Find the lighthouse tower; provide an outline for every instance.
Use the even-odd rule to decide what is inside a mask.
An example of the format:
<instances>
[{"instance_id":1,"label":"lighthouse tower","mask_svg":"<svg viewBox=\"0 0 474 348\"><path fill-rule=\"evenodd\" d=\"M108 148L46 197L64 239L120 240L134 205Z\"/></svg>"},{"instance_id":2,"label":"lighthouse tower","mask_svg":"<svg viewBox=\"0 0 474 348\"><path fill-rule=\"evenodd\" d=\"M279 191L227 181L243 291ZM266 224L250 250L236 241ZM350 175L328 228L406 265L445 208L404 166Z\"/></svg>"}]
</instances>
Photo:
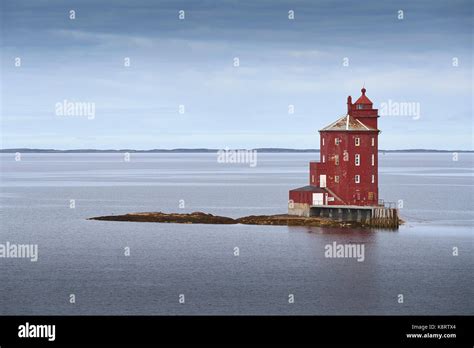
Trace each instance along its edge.
<instances>
[{"instance_id":1,"label":"lighthouse tower","mask_svg":"<svg viewBox=\"0 0 474 348\"><path fill-rule=\"evenodd\" d=\"M320 130L320 160L316 162L310 162L309 185L291 190L289 194L290 201L289 208L289 214L310 216L310 207L319 206L378 206L378 139L379 131L377 127L378 110L373 108L373 103L366 95L366 89L362 88L360 97L353 103L350 95L347 99L347 113L334 122Z\"/></svg>"}]
</instances>

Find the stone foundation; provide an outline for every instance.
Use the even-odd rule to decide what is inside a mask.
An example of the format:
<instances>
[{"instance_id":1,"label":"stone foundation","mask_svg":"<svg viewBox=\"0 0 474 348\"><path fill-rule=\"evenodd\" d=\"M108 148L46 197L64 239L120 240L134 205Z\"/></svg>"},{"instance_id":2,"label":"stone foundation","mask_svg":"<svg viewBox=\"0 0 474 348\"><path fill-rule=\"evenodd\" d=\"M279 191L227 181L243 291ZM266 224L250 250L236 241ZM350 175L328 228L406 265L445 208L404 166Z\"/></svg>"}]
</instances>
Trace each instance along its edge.
<instances>
[{"instance_id":1,"label":"stone foundation","mask_svg":"<svg viewBox=\"0 0 474 348\"><path fill-rule=\"evenodd\" d=\"M293 215L298 216L309 217L310 215L310 206L309 204L299 203L293 203L288 209L288 215Z\"/></svg>"}]
</instances>

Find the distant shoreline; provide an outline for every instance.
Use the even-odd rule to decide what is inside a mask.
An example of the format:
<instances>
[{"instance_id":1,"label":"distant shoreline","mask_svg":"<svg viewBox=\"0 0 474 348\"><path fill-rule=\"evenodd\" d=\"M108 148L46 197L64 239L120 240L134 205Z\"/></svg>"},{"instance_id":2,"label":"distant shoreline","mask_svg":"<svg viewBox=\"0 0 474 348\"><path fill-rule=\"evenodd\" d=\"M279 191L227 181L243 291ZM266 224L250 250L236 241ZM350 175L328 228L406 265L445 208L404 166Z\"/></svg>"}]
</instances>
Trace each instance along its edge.
<instances>
[{"instance_id":1,"label":"distant shoreline","mask_svg":"<svg viewBox=\"0 0 474 348\"><path fill-rule=\"evenodd\" d=\"M159 149L142 150L128 149L73 149L69 150L47 149L19 148L12 148L10 149L0 149L0 153L18 153L16 152L25 153L122 153L126 152L131 153L215 153L221 149L195 148ZM399 149L397 150L379 150L379 152L386 153L451 153L455 152L460 153L474 153L474 150L447 150L425 149ZM319 149L301 149L279 148L257 148L251 149L261 153L312 153L319 152ZM240 149L231 149L235 151Z\"/></svg>"}]
</instances>

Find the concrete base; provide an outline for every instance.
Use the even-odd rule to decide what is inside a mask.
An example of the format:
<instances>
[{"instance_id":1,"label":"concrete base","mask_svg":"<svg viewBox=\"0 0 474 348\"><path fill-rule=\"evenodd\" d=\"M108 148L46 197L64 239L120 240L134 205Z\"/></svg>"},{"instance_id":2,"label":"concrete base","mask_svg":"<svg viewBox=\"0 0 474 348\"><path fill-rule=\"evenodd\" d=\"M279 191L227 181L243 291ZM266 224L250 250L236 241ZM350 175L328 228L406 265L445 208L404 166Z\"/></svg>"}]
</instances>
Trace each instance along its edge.
<instances>
[{"instance_id":1,"label":"concrete base","mask_svg":"<svg viewBox=\"0 0 474 348\"><path fill-rule=\"evenodd\" d=\"M319 217L328 218L336 221L357 222L374 227L398 228L399 222L397 209L380 207L366 206L346 206L342 205L326 206L316 206L300 203L293 203L288 210L288 214L303 217Z\"/></svg>"},{"instance_id":2,"label":"concrete base","mask_svg":"<svg viewBox=\"0 0 474 348\"><path fill-rule=\"evenodd\" d=\"M346 206L310 206L310 216L329 218L338 221L348 221L357 222L365 224L369 224L371 220L372 214L372 207Z\"/></svg>"},{"instance_id":3,"label":"concrete base","mask_svg":"<svg viewBox=\"0 0 474 348\"><path fill-rule=\"evenodd\" d=\"M308 204L298 203L294 203L290 205L288 209L288 215L291 215L309 217L310 215L310 205Z\"/></svg>"}]
</instances>

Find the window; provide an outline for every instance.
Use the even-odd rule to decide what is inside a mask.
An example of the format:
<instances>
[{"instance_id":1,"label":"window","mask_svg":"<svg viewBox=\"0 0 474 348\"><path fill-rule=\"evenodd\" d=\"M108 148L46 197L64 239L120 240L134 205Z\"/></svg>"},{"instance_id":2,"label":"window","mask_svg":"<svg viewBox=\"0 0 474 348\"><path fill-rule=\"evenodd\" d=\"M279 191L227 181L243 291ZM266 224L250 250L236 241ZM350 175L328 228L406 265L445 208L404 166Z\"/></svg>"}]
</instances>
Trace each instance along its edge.
<instances>
[{"instance_id":1,"label":"window","mask_svg":"<svg viewBox=\"0 0 474 348\"><path fill-rule=\"evenodd\" d=\"M368 200L374 200L374 192L368 192Z\"/></svg>"},{"instance_id":2,"label":"window","mask_svg":"<svg viewBox=\"0 0 474 348\"><path fill-rule=\"evenodd\" d=\"M376 165L375 164L375 156L376 155L372 154L372 166Z\"/></svg>"},{"instance_id":3,"label":"window","mask_svg":"<svg viewBox=\"0 0 474 348\"><path fill-rule=\"evenodd\" d=\"M322 138L322 146L326 145L325 144L325 140L326 139Z\"/></svg>"},{"instance_id":4,"label":"window","mask_svg":"<svg viewBox=\"0 0 474 348\"><path fill-rule=\"evenodd\" d=\"M360 183L360 175L355 175L355 183L358 183L356 184Z\"/></svg>"},{"instance_id":5,"label":"window","mask_svg":"<svg viewBox=\"0 0 474 348\"><path fill-rule=\"evenodd\" d=\"M365 107L363 105L359 104L357 104L357 109L362 109Z\"/></svg>"},{"instance_id":6,"label":"window","mask_svg":"<svg viewBox=\"0 0 474 348\"><path fill-rule=\"evenodd\" d=\"M361 138L357 137L355 139L355 146L360 146L360 139Z\"/></svg>"},{"instance_id":7,"label":"window","mask_svg":"<svg viewBox=\"0 0 474 348\"><path fill-rule=\"evenodd\" d=\"M335 165L339 165L339 156L337 155L336 154L334 158L335 162Z\"/></svg>"},{"instance_id":8,"label":"window","mask_svg":"<svg viewBox=\"0 0 474 348\"><path fill-rule=\"evenodd\" d=\"M375 183L375 175L372 175L372 181L370 182Z\"/></svg>"},{"instance_id":9,"label":"window","mask_svg":"<svg viewBox=\"0 0 474 348\"><path fill-rule=\"evenodd\" d=\"M311 183L314 183L314 175L311 175Z\"/></svg>"},{"instance_id":10,"label":"window","mask_svg":"<svg viewBox=\"0 0 474 348\"><path fill-rule=\"evenodd\" d=\"M322 155L322 162L325 163L325 155Z\"/></svg>"},{"instance_id":11,"label":"window","mask_svg":"<svg viewBox=\"0 0 474 348\"><path fill-rule=\"evenodd\" d=\"M375 139L376 138L372 137L372 141L371 145L374 146L375 146Z\"/></svg>"},{"instance_id":12,"label":"window","mask_svg":"<svg viewBox=\"0 0 474 348\"><path fill-rule=\"evenodd\" d=\"M335 176L334 179L335 183L339 183L339 176Z\"/></svg>"},{"instance_id":13,"label":"window","mask_svg":"<svg viewBox=\"0 0 474 348\"><path fill-rule=\"evenodd\" d=\"M355 157L355 164L356 166L360 166L360 154L356 154Z\"/></svg>"},{"instance_id":14,"label":"window","mask_svg":"<svg viewBox=\"0 0 474 348\"><path fill-rule=\"evenodd\" d=\"M335 145L339 145L341 141L340 140L339 138L335 138Z\"/></svg>"}]
</instances>

